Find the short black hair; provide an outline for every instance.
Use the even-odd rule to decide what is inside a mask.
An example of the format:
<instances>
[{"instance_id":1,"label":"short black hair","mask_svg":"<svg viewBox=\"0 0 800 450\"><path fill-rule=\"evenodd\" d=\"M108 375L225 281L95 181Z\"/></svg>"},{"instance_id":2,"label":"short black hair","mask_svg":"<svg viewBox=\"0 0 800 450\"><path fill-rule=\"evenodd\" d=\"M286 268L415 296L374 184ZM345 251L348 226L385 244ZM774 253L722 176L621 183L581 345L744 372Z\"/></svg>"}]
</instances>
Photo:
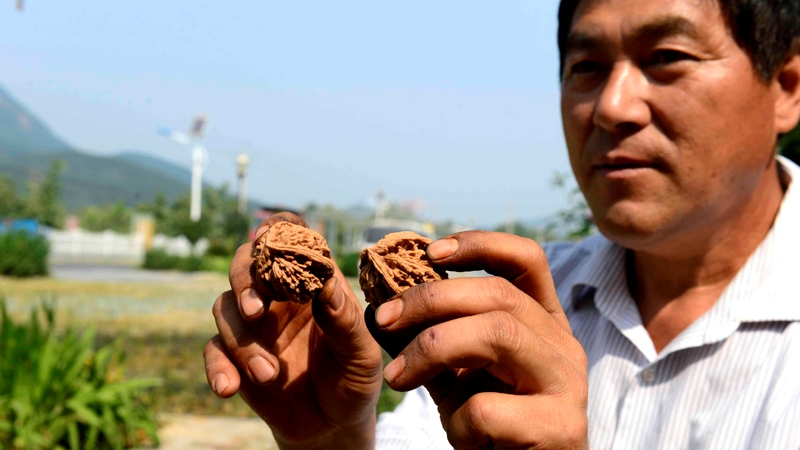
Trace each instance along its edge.
<instances>
[{"instance_id":1,"label":"short black hair","mask_svg":"<svg viewBox=\"0 0 800 450\"><path fill-rule=\"evenodd\" d=\"M800 36L800 0L713 0L718 2L737 43L749 56L757 72L765 82L771 80L790 55ZM574 14L581 0L561 0L558 13L558 42L560 58L560 75L564 74L565 50Z\"/></svg>"}]
</instances>

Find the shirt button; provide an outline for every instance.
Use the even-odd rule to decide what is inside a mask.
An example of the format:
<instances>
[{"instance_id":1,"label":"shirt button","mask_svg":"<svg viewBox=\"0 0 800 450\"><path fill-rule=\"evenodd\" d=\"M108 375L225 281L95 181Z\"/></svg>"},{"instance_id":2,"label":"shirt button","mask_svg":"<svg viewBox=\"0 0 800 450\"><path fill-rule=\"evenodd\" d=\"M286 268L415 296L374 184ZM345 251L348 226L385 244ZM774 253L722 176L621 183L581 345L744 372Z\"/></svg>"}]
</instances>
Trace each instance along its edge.
<instances>
[{"instance_id":1,"label":"shirt button","mask_svg":"<svg viewBox=\"0 0 800 450\"><path fill-rule=\"evenodd\" d=\"M655 381L657 375L656 372L655 368L651 367L648 367L643 370L641 374L642 378L643 381L647 383L651 383Z\"/></svg>"}]
</instances>

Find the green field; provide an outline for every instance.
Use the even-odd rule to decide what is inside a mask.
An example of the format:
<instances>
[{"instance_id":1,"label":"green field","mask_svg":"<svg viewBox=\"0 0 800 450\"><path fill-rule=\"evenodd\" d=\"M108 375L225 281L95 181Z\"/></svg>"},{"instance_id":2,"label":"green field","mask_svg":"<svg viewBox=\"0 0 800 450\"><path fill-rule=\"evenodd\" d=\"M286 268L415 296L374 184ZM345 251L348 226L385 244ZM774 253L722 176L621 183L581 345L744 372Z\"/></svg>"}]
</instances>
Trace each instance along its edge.
<instances>
[{"instance_id":1,"label":"green field","mask_svg":"<svg viewBox=\"0 0 800 450\"><path fill-rule=\"evenodd\" d=\"M211 273L199 273L186 280L171 283L155 282L93 282L71 281L42 278L20 280L0 277L0 296L5 296L11 314L21 318L27 315L31 307L49 299L56 300L57 322L60 327L84 328L93 327L97 328L100 344L121 335L125 335L126 365L126 376L160 377L164 384L150 393L150 399L160 413L242 416L253 416L241 399L219 400L211 391L206 382L202 351L209 338L216 333L211 307L217 296L229 287L226 275ZM387 390L383 394L379 408L383 410L392 408L401 398L401 394Z\"/></svg>"}]
</instances>

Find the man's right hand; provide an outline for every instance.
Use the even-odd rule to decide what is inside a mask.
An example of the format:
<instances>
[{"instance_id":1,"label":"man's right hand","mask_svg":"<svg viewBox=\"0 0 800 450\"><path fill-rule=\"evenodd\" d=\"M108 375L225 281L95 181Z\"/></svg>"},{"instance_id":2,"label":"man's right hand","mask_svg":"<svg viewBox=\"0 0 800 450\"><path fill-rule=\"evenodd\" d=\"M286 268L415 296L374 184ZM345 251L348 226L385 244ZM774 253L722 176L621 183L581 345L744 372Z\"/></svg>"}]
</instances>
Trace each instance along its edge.
<instances>
[{"instance_id":1,"label":"man's right hand","mask_svg":"<svg viewBox=\"0 0 800 450\"><path fill-rule=\"evenodd\" d=\"M270 427L281 448L370 448L374 445L375 409L381 385L381 350L366 328L360 306L340 270L336 267L335 276L326 282L320 296L308 304L265 298L257 290L252 269L253 243L248 243L239 248L231 264L230 279L231 290L222 294L214 304L213 311L219 333L207 344L204 353L208 382L218 397L228 398L238 392L250 406ZM305 225L302 220L292 214L281 213L262 223L257 232L258 237L280 220Z\"/></svg>"}]
</instances>

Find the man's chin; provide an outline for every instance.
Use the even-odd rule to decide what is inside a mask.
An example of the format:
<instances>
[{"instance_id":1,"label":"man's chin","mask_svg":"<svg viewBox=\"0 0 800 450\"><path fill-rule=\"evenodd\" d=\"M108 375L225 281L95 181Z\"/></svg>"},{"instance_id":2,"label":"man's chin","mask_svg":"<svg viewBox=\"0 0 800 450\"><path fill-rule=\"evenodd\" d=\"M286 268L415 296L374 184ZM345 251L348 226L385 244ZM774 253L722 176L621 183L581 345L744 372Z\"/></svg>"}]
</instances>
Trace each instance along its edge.
<instances>
[{"instance_id":1,"label":"man's chin","mask_svg":"<svg viewBox=\"0 0 800 450\"><path fill-rule=\"evenodd\" d=\"M671 224L667 215L658 213L640 205L623 205L619 204L593 215L598 229L605 237L623 247L634 250L645 249L657 244L667 234Z\"/></svg>"}]
</instances>

